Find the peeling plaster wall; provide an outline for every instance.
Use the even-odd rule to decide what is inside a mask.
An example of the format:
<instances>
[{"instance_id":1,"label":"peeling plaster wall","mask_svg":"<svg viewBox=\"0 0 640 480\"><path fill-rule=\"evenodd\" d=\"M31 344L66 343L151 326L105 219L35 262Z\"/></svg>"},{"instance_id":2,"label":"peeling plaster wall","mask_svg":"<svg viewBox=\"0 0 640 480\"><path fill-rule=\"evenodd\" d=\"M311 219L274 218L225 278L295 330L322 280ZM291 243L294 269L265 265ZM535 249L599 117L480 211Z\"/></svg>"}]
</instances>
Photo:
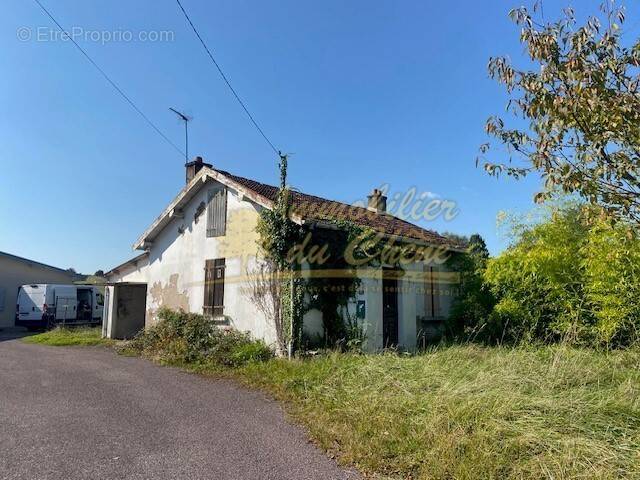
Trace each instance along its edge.
<instances>
[{"instance_id":1,"label":"peeling plaster wall","mask_svg":"<svg viewBox=\"0 0 640 480\"><path fill-rule=\"evenodd\" d=\"M147 260L134 267L125 268L113 281L147 282L147 299L146 326L157 322L157 310L163 306L203 314L205 261L209 259L225 258L224 313L231 326L241 331L249 331L254 337L263 339L268 343L275 342L275 335L272 327L245 294L247 288L246 273L255 264L258 248L256 241L258 237L255 231L261 207L240 197L237 191L228 187L227 202L227 221L226 236L207 238L206 233L207 213L203 210L196 220L194 216L199 205L207 202L207 191L220 185L210 179L183 209L184 218L174 218L153 241Z\"/></svg>"},{"instance_id":2,"label":"peeling plaster wall","mask_svg":"<svg viewBox=\"0 0 640 480\"><path fill-rule=\"evenodd\" d=\"M246 295L248 285L244 277L256 264L258 234L255 230L261 207L248 200L243 200L240 194L229 187L227 199L227 227L225 236L206 238L206 209L195 222L194 215L200 204L207 201L207 191L220 185L210 179L183 209L184 217L173 219L153 241L148 258L126 267L110 278L110 281L147 282L146 326L157 322L157 310L162 306L198 313L203 313L204 295L204 268L206 259L226 258L224 312L231 326L241 331L247 331L271 344L275 342L274 328ZM378 268L366 268L359 271L362 282L354 302L348 307L354 318L357 300L365 300L365 318L361 321L367 334L365 350L376 351L383 348L382 303L382 270ZM424 316L424 294L417 291L415 283L400 278L398 282L399 342L403 348L415 349L418 330L417 317ZM321 312L315 310L306 313L303 321L305 331L311 336L323 333ZM440 299L441 311L444 316L448 315L452 299L451 285L442 285ZM407 271L422 272L424 267L421 262L406 267Z\"/></svg>"}]
</instances>

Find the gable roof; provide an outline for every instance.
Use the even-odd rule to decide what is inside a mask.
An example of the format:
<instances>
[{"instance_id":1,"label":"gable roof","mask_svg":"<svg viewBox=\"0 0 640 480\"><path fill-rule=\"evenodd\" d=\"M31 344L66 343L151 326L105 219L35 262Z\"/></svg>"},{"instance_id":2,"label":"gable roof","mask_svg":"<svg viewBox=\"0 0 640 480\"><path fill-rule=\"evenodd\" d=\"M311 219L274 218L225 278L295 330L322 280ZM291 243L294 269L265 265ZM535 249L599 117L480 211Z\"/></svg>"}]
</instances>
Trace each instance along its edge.
<instances>
[{"instance_id":1,"label":"gable roof","mask_svg":"<svg viewBox=\"0 0 640 480\"><path fill-rule=\"evenodd\" d=\"M432 230L425 229L389 214L379 214L362 207L351 205L296 191L291 191L292 213L292 220L300 224L310 222L319 222L333 220L349 221L361 226L368 227L385 235L414 240L437 246L444 246L455 251L462 248L454 242ZM203 167L199 173L187 184L165 210L135 243L133 248L142 249L149 240L153 240L159 231L175 216L180 215L181 209L195 194L206 180L210 178L236 190L245 197L266 208L272 208L277 197L279 188L221 170Z\"/></svg>"}]
</instances>

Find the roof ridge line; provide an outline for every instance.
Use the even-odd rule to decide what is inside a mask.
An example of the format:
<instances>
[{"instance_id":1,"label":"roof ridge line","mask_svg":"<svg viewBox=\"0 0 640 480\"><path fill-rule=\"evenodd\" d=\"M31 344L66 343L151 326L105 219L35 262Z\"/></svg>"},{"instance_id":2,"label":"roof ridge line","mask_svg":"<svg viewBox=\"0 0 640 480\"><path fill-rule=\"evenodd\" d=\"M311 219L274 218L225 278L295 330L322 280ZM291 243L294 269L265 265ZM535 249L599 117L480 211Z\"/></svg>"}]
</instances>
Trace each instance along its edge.
<instances>
[{"instance_id":1,"label":"roof ridge line","mask_svg":"<svg viewBox=\"0 0 640 480\"><path fill-rule=\"evenodd\" d=\"M318 199L325 202L331 202L340 204L350 208L359 209L376 214L376 212L373 212L366 207L355 205L338 200L331 199L317 195L311 194L298 190L292 190L292 192L301 195ZM424 227L392 214L392 213L386 212L382 213L391 217L396 220L406 223L406 224L426 231L441 237L446 238L435 230ZM221 170L214 167L213 170L228 176L240 178L263 185L270 188L279 189L279 187L246 177L234 174L225 170Z\"/></svg>"}]
</instances>

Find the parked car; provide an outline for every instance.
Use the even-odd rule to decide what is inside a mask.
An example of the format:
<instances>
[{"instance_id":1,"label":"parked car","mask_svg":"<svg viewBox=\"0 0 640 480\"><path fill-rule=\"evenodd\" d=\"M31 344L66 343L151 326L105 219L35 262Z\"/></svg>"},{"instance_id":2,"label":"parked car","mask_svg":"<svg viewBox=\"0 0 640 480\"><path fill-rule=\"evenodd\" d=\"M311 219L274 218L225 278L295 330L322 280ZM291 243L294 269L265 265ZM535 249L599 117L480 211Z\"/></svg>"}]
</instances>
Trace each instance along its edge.
<instances>
[{"instance_id":1,"label":"parked car","mask_svg":"<svg viewBox=\"0 0 640 480\"><path fill-rule=\"evenodd\" d=\"M18 291L15 322L16 326L22 326L30 328L52 327L59 324L71 325L90 324L98 325L102 323L103 314L104 298L98 287L86 285L32 284L21 286Z\"/></svg>"}]
</instances>

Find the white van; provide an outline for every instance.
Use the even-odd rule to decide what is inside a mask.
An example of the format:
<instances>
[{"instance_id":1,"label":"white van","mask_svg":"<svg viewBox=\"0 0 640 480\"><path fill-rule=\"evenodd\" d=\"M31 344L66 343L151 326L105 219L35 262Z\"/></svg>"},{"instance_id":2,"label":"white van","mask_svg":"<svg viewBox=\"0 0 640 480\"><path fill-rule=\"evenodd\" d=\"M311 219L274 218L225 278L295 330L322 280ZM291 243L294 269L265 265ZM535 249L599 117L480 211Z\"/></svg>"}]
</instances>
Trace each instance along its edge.
<instances>
[{"instance_id":1,"label":"white van","mask_svg":"<svg viewBox=\"0 0 640 480\"><path fill-rule=\"evenodd\" d=\"M104 298L98 287L87 285L30 284L21 286L18 292L15 322L16 326L23 326L30 328L53 326L57 324L101 324L103 315Z\"/></svg>"}]
</instances>

